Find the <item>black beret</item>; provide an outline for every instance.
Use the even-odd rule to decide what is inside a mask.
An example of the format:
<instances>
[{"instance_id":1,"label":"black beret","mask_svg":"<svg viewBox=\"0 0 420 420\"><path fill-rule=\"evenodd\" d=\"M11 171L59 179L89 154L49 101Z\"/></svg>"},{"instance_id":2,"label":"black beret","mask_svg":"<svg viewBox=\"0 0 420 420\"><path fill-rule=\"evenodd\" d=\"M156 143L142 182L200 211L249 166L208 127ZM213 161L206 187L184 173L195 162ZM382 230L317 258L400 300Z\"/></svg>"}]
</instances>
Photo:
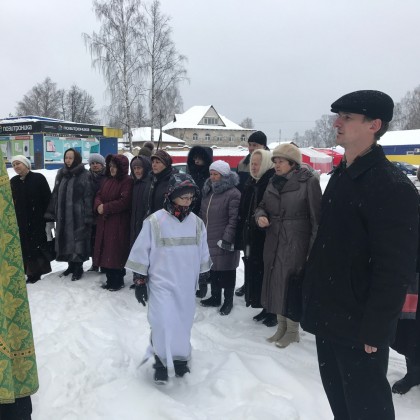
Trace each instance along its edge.
<instances>
[{"instance_id":1,"label":"black beret","mask_svg":"<svg viewBox=\"0 0 420 420\"><path fill-rule=\"evenodd\" d=\"M387 122L392 121L394 104L390 96L382 92L373 90L360 90L345 95L340 98L331 104L331 112L337 113L340 112L350 112L364 115L370 118L376 119L377 118Z\"/></svg>"}]
</instances>

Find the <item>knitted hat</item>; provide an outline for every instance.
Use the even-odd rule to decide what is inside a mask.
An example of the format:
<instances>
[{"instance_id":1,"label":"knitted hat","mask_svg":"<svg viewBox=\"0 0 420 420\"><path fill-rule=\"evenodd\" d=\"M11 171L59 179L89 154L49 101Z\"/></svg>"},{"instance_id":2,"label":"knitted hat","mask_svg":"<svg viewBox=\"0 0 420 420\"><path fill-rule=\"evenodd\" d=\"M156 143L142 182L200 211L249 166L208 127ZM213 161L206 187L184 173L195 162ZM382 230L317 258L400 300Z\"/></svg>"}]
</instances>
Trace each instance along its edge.
<instances>
[{"instance_id":1,"label":"knitted hat","mask_svg":"<svg viewBox=\"0 0 420 420\"><path fill-rule=\"evenodd\" d=\"M23 155L17 155L12 157L11 161L12 165L14 161L18 161L22 163L29 169L31 169L31 163L29 159Z\"/></svg>"},{"instance_id":2,"label":"knitted hat","mask_svg":"<svg viewBox=\"0 0 420 420\"><path fill-rule=\"evenodd\" d=\"M138 156L142 156L151 157L152 153L152 151L147 147L143 147L139 150L138 155Z\"/></svg>"},{"instance_id":3,"label":"knitted hat","mask_svg":"<svg viewBox=\"0 0 420 420\"><path fill-rule=\"evenodd\" d=\"M153 142L149 141L148 141L143 144L143 148L148 148L152 153L154 149L154 145Z\"/></svg>"},{"instance_id":4,"label":"knitted hat","mask_svg":"<svg viewBox=\"0 0 420 420\"><path fill-rule=\"evenodd\" d=\"M335 113L342 112L350 112L364 115L370 118L376 119L377 118L387 122L392 121L394 104L390 96L382 92L373 90L360 90L345 95L338 99L331 106L331 112Z\"/></svg>"},{"instance_id":5,"label":"knitted hat","mask_svg":"<svg viewBox=\"0 0 420 420\"><path fill-rule=\"evenodd\" d=\"M218 161L214 161L210 166L208 171L213 170L219 173L223 176L228 176L230 173L230 167L228 163L222 160L216 160Z\"/></svg>"},{"instance_id":6,"label":"knitted hat","mask_svg":"<svg viewBox=\"0 0 420 420\"><path fill-rule=\"evenodd\" d=\"M171 157L168 153L161 149L159 149L151 156L151 160L156 159L160 160L163 164L167 167L171 166L173 162Z\"/></svg>"},{"instance_id":7,"label":"knitted hat","mask_svg":"<svg viewBox=\"0 0 420 420\"><path fill-rule=\"evenodd\" d=\"M267 144L267 138L265 134L261 131L257 131L253 133L252 133L248 139L248 143L252 142L257 143L261 145L266 146Z\"/></svg>"},{"instance_id":8,"label":"knitted hat","mask_svg":"<svg viewBox=\"0 0 420 420\"><path fill-rule=\"evenodd\" d=\"M302 162L302 157L301 152L298 147L295 146L289 143L285 143L278 146L274 149L272 154L272 158L271 158L273 162L276 157L280 157L294 162L300 165Z\"/></svg>"},{"instance_id":9,"label":"knitted hat","mask_svg":"<svg viewBox=\"0 0 420 420\"><path fill-rule=\"evenodd\" d=\"M88 161L89 165L93 163L94 162L100 163L104 168L105 166L105 159L101 154L97 153L91 153L89 156Z\"/></svg>"}]
</instances>

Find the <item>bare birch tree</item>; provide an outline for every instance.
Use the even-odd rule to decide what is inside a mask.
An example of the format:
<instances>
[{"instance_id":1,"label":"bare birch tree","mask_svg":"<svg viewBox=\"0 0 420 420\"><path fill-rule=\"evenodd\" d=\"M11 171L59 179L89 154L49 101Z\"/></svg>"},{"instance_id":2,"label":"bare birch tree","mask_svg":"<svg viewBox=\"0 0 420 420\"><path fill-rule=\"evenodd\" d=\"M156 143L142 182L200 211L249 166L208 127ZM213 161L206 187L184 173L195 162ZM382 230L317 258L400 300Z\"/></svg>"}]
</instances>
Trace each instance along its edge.
<instances>
[{"instance_id":1,"label":"bare birch tree","mask_svg":"<svg viewBox=\"0 0 420 420\"><path fill-rule=\"evenodd\" d=\"M74 85L67 91L61 91L61 115L62 119L75 122L91 124L98 122L98 113L95 109L95 102L93 97L86 91L81 89L78 86Z\"/></svg>"},{"instance_id":2,"label":"bare birch tree","mask_svg":"<svg viewBox=\"0 0 420 420\"><path fill-rule=\"evenodd\" d=\"M58 90L56 84L48 76L43 82L36 85L28 92L18 104L16 108L17 116L33 115L59 119L60 117L60 99L62 95L62 91Z\"/></svg>"},{"instance_id":3,"label":"bare birch tree","mask_svg":"<svg viewBox=\"0 0 420 420\"><path fill-rule=\"evenodd\" d=\"M253 121L252 118L248 117L246 117L239 125L244 128L251 129L255 128L254 127Z\"/></svg>"},{"instance_id":4,"label":"bare birch tree","mask_svg":"<svg viewBox=\"0 0 420 420\"><path fill-rule=\"evenodd\" d=\"M142 41L143 46L145 70L147 77L147 83L149 99L149 106L152 140L154 140L153 135L158 119L163 120L163 113L166 105L165 114L172 114L176 112L175 109L170 112L167 107L170 102L170 94L179 93L177 86L179 82L187 78L187 72L184 66L186 62L186 57L178 53L171 38L172 30L169 24L170 18L162 13L159 0L154 0L150 6L145 6L146 16L146 30L143 34Z\"/></svg>"},{"instance_id":5,"label":"bare birch tree","mask_svg":"<svg viewBox=\"0 0 420 420\"><path fill-rule=\"evenodd\" d=\"M83 34L84 40L90 51L92 58L92 65L97 68L103 73L111 99L113 108L123 110L121 125L128 135L130 152L132 149L132 110L133 104L138 103L144 91L142 83L142 48L141 39L144 28L144 21L141 8L141 0L108 0L98 1L94 0L93 5L96 16L101 24L99 32L93 32L92 35Z\"/></svg>"}]
</instances>

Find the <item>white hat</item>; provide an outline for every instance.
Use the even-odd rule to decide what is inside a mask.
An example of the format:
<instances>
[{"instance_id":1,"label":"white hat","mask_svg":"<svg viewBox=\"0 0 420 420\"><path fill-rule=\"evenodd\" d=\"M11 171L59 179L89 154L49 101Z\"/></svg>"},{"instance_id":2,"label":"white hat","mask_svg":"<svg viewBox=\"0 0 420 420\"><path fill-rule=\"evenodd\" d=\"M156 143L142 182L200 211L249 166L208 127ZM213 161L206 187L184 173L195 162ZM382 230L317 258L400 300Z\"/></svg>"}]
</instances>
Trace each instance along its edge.
<instances>
[{"instance_id":1,"label":"white hat","mask_svg":"<svg viewBox=\"0 0 420 420\"><path fill-rule=\"evenodd\" d=\"M215 161L210 165L209 170L213 170L220 173L223 176L228 176L230 173L230 167L228 163L222 160L219 160Z\"/></svg>"},{"instance_id":2,"label":"white hat","mask_svg":"<svg viewBox=\"0 0 420 420\"><path fill-rule=\"evenodd\" d=\"M31 163L29 159L23 155L15 155L17 156L13 156L11 160L12 164L13 164L14 161L18 161L24 164L29 169L31 169Z\"/></svg>"}]
</instances>

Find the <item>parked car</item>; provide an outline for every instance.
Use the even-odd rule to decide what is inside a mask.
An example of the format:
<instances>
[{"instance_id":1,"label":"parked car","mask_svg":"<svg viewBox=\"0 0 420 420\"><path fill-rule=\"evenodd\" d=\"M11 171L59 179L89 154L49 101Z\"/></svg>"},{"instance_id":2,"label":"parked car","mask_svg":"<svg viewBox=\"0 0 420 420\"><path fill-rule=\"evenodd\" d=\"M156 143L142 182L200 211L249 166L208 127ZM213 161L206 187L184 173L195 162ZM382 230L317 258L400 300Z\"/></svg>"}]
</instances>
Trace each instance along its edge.
<instances>
[{"instance_id":1,"label":"parked car","mask_svg":"<svg viewBox=\"0 0 420 420\"><path fill-rule=\"evenodd\" d=\"M172 164L172 167L176 168L180 173L187 173L187 164L185 163L176 163Z\"/></svg>"},{"instance_id":2,"label":"parked car","mask_svg":"<svg viewBox=\"0 0 420 420\"><path fill-rule=\"evenodd\" d=\"M407 175L416 175L417 173L417 168L414 166L408 163L404 162L393 161L393 164L398 167L401 171Z\"/></svg>"}]
</instances>

